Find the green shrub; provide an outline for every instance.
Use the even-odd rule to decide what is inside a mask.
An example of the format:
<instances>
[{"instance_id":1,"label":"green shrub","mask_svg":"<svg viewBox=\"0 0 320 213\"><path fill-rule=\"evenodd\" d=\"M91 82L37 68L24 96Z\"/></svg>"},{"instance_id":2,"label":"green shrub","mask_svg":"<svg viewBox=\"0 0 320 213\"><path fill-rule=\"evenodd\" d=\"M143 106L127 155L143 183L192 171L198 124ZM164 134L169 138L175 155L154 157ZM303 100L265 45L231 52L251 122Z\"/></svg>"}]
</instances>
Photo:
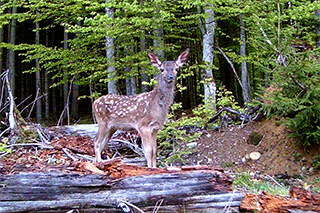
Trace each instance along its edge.
<instances>
[{"instance_id":1,"label":"green shrub","mask_svg":"<svg viewBox=\"0 0 320 213\"><path fill-rule=\"evenodd\" d=\"M319 72L320 68L320 64L313 55L314 51L308 51L300 53L291 48L286 54L287 62L287 66L279 66L274 69L271 76L270 81L272 89L271 91L265 91L262 97L265 100L263 106L269 116L273 116L274 115L286 117L286 124L290 130L290 136L297 138L300 144L306 148L307 148L313 145L319 145L320 137L320 77Z\"/></svg>"}]
</instances>

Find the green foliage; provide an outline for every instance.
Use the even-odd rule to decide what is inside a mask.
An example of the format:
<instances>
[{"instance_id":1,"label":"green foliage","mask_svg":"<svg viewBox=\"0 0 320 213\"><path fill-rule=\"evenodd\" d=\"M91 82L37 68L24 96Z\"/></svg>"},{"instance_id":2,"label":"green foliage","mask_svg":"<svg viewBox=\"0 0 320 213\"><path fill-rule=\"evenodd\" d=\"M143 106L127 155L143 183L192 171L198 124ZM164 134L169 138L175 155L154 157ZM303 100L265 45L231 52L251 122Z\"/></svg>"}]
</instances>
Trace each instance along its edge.
<instances>
[{"instance_id":1,"label":"green foliage","mask_svg":"<svg viewBox=\"0 0 320 213\"><path fill-rule=\"evenodd\" d=\"M222 86L218 89L217 93L217 97L216 106L219 110L220 109L224 107L228 107L236 110L240 110L240 108L238 102L236 101L234 96L232 92L227 90L224 86Z\"/></svg>"},{"instance_id":2,"label":"green foliage","mask_svg":"<svg viewBox=\"0 0 320 213\"><path fill-rule=\"evenodd\" d=\"M320 69L320 65L316 61L313 51L309 50L305 52L298 52L293 48L288 48L286 51L287 65L276 68L273 72L272 86L270 90L265 92L264 98L270 103L264 104L264 108L268 111L270 115L276 114L286 117L286 124L291 130L290 136L297 138L300 143L305 147L307 147L318 144L319 146L320 136L320 100L319 96L320 88L320 78L318 73Z\"/></svg>"},{"instance_id":3,"label":"green foliage","mask_svg":"<svg viewBox=\"0 0 320 213\"><path fill-rule=\"evenodd\" d=\"M5 144L6 143L0 142L0 153L4 152L11 153L12 153L12 150L6 147L8 146Z\"/></svg>"},{"instance_id":4,"label":"green foliage","mask_svg":"<svg viewBox=\"0 0 320 213\"><path fill-rule=\"evenodd\" d=\"M277 185L280 183L276 184L264 181L253 178L249 173L243 172L244 173L240 173L236 174L236 177L233 182L233 187L237 189L238 187L242 190L244 190L249 191L253 193L258 194L262 193L263 191L275 195L288 195L289 191L288 187L282 186Z\"/></svg>"},{"instance_id":5,"label":"green foliage","mask_svg":"<svg viewBox=\"0 0 320 213\"><path fill-rule=\"evenodd\" d=\"M189 133L182 128L188 125L197 125L199 120L197 118L184 116L179 119L174 119L173 113L168 115L169 120L159 132L158 136L159 142L159 147L160 155L165 158L160 162L165 165L169 165L173 163L184 164L186 163L187 156L193 154L195 148L189 148L186 144L197 141L201 134L200 132ZM173 111L181 108L181 103L179 104L175 104L171 107Z\"/></svg>"},{"instance_id":6,"label":"green foliage","mask_svg":"<svg viewBox=\"0 0 320 213\"><path fill-rule=\"evenodd\" d=\"M317 170L320 170L320 156L319 155L315 155L317 156L314 156L313 160L311 165L313 165L311 166Z\"/></svg>"}]
</instances>

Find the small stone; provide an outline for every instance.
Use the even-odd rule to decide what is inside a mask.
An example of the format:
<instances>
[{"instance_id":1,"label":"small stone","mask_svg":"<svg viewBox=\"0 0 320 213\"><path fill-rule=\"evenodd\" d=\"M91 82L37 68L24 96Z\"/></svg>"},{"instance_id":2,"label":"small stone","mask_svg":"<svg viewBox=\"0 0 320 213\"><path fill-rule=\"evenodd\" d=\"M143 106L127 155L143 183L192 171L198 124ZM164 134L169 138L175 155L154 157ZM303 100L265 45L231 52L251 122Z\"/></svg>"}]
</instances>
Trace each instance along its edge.
<instances>
[{"instance_id":1,"label":"small stone","mask_svg":"<svg viewBox=\"0 0 320 213\"><path fill-rule=\"evenodd\" d=\"M206 137L210 138L212 135L211 134L207 134Z\"/></svg>"},{"instance_id":2,"label":"small stone","mask_svg":"<svg viewBox=\"0 0 320 213\"><path fill-rule=\"evenodd\" d=\"M193 142L186 144L189 148L193 148L197 146L197 142Z\"/></svg>"},{"instance_id":3,"label":"small stone","mask_svg":"<svg viewBox=\"0 0 320 213\"><path fill-rule=\"evenodd\" d=\"M261 156L262 155L258 152L253 152L249 154L250 159L254 161L258 160Z\"/></svg>"},{"instance_id":4,"label":"small stone","mask_svg":"<svg viewBox=\"0 0 320 213\"><path fill-rule=\"evenodd\" d=\"M245 163L247 159L245 158L247 157L244 157L241 159L243 163Z\"/></svg>"}]
</instances>

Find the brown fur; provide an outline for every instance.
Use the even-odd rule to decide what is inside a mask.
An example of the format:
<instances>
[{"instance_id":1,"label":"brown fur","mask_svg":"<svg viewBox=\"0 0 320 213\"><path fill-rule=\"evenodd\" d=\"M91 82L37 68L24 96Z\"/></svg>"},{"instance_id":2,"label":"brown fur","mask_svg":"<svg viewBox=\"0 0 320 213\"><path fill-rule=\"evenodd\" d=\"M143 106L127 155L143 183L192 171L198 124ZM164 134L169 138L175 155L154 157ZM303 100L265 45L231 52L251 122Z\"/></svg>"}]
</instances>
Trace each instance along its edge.
<instances>
[{"instance_id":1,"label":"brown fur","mask_svg":"<svg viewBox=\"0 0 320 213\"><path fill-rule=\"evenodd\" d=\"M166 120L169 109L173 102L174 94L176 71L179 67L186 63L189 51L188 49L180 55L176 61L169 61L161 62L157 56L151 52L148 53L149 58L151 63L162 71L159 75L158 84L152 91L132 96L127 96L109 95L103 96L96 100L93 105L93 109L99 126L98 137L95 143L95 153L97 162L102 161L101 153L108 141L116 130L130 130L135 129L140 133L145 154L147 159L148 167L156 167L156 161L157 145L156 140L158 132Z\"/></svg>"}]
</instances>

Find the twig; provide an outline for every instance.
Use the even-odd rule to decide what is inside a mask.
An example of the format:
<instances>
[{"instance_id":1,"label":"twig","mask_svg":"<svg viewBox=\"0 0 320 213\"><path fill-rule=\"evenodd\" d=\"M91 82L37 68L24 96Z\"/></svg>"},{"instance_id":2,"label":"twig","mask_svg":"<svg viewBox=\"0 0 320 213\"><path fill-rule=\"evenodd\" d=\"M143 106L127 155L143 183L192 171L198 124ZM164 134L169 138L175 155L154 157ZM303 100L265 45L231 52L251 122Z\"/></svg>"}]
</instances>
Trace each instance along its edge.
<instances>
[{"instance_id":1,"label":"twig","mask_svg":"<svg viewBox=\"0 0 320 213\"><path fill-rule=\"evenodd\" d=\"M18 104L17 103L17 107L18 107L28 100L28 99L32 97L32 94L30 95Z\"/></svg>"},{"instance_id":2,"label":"twig","mask_svg":"<svg viewBox=\"0 0 320 213\"><path fill-rule=\"evenodd\" d=\"M74 161L78 161L78 158L77 158L73 156L72 155L70 150L66 148L62 148L62 151L70 158Z\"/></svg>"},{"instance_id":3,"label":"twig","mask_svg":"<svg viewBox=\"0 0 320 213\"><path fill-rule=\"evenodd\" d=\"M9 125L12 130L15 131L17 130L17 127L16 122L14 116L14 100L11 89L10 84L8 77L9 70L5 71L5 78L7 86L7 88L9 96L10 105L9 112Z\"/></svg>"},{"instance_id":4,"label":"twig","mask_svg":"<svg viewBox=\"0 0 320 213\"><path fill-rule=\"evenodd\" d=\"M40 96L35 98L35 100L34 100L23 108L21 111L21 113L27 109L30 105L34 105L35 102L41 98L47 95L48 94L44 94Z\"/></svg>"},{"instance_id":5,"label":"twig","mask_svg":"<svg viewBox=\"0 0 320 213\"><path fill-rule=\"evenodd\" d=\"M158 212L160 207L162 204L164 200L165 199L160 199L162 200L158 200L156 204L152 213L157 213Z\"/></svg>"},{"instance_id":6,"label":"twig","mask_svg":"<svg viewBox=\"0 0 320 213\"><path fill-rule=\"evenodd\" d=\"M76 156L83 159L88 160L92 162L95 162L95 158L91 156L77 153L76 155L75 153Z\"/></svg>"},{"instance_id":7,"label":"twig","mask_svg":"<svg viewBox=\"0 0 320 213\"><path fill-rule=\"evenodd\" d=\"M10 127L6 129L0 133L0 139L4 133L10 130Z\"/></svg>"},{"instance_id":8,"label":"twig","mask_svg":"<svg viewBox=\"0 0 320 213\"><path fill-rule=\"evenodd\" d=\"M50 144L49 139L49 137L45 134L43 132L40 127L42 126L38 125L36 127L36 132L37 132L39 137L41 141L42 142L46 144Z\"/></svg>"},{"instance_id":9,"label":"twig","mask_svg":"<svg viewBox=\"0 0 320 213\"><path fill-rule=\"evenodd\" d=\"M66 110L67 114L67 116L66 114L68 120L67 124L70 125L69 107L69 102L71 94L73 84L74 78L75 80L75 75L74 75L70 83L69 90L67 98L67 103L66 101L65 106L62 112L58 121L57 126L59 126L60 122L62 126L62 122L63 116Z\"/></svg>"},{"instance_id":10,"label":"twig","mask_svg":"<svg viewBox=\"0 0 320 213\"><path fill-rule=\"evenodd\" d=\"M112 141L116 142L123 143L129 146L129 148L130 148L137 154L141 156L144 156L142 149L138 147L138 145L122 140L118 139L111 139L109 143Z\"/></svg>"},{"instance_id":11,"label":"twig","mask_svg":"<svg viewBox=\"0 0 320 213\"><path fill-rule=\"evenodd\" d=\"M37 101L34 101L33 100L32 106L27 117L27 120L30 120L30 117L35 105ZM40 89L41 88L37 88L36 95L36 96L35 100L37 100L39 95Z\"/></svg>"},{"instance_id":12,"label":"twig","mask_svg":"<svg viewBox=\"0 0 320 213\"><path fill-rule=\"evenodd\" d=\"M136 206L135 205L123 200L119 200L119 203L123 203L137 210L141 213L143 213L145 212L138 207Z\"/></svg>"},{"instance_id":13,"label":"twig","mask_svg":"<svg viewBox=\"0 0 320 213\"><path fill-rule=\"evenodd\" d=\"M237 80L245 95L247 100L250 100L249 96L246 90L244 90L244 88L238 75L234 67L232 62L231 61L227 56L222 50L219 46L216 45L215 47L217 48L227 61L230 65L235 75Z\"/></svg>"},{"instance_id":14,"label":"twig","mask_svg":"<svg viewBox=\"0 0 320 213\"><path fill-rule=\"evenodd\" d=\"M276 185L280 186L278 187L283 187L280 183L275 180L274 178L267 174L266 176L270 179L275 183L276 183Z\"/></svg>"},{"instance_id":15,"label":"twig","mask_svg":"<svg viewBox=\"0 0 320 213\"><path fill-rule=\"evenodd\" d=\"M36 142L38 143L33 143L17 144L11 144L6 146L7 148L21 146L39 146L41 148L53 149L54 148L53 146L49 146L45 144L40 143L42 142ZM37 140L32 140L35 141Z\"/></svg>"}]
</instances>

